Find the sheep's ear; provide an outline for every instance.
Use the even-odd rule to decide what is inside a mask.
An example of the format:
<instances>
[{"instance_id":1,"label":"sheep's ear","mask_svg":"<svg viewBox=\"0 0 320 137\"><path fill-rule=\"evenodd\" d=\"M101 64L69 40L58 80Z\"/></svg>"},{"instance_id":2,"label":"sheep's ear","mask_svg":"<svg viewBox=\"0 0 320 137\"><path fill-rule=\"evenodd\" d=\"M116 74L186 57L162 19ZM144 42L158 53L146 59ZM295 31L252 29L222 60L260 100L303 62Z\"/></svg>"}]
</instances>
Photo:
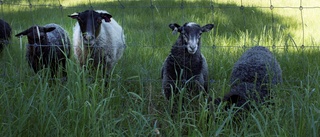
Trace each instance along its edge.
<instances>
[{"instance_id":1,"label":"sheep's ear","mask_svg":"<svg viewBox=\"0 0 320 137\"><path fill-rule=\"evenodd\" d=\"M46 27L48 28L44 28L45 33L46 32L50 32L56 29L55 27Z\"/></svg>"},{"instance_id":2,"label":"sheep's ear","mask_svg":"<svg viewBox=\"0 0 320 137\"><path fill-rule=\"evenodd\" d=\"M21 32L15 35L17 37L23 36L28 34L29 33L29 29L26 30Z\"/></svg>"},{"instance_id":3,"label":"sheep's ear","mask_svg":"<svg viewBox=\"0 0 320 137\"><path fill-rule=\"evenodd\" d=\"M213 27L214 29L214 24L208 24L202 27L202 32L207 32L210 31Z\"/></svg>"},{"instance_id":4,"label":"sheep's ear","mask_svg":"<svg viewBox=\"0 0 320 137\"><path fill-rule=\"evenodd\" d=\"M177 32L181 32L180 25L179 25L175 23L173 24L169 24L169 26L172 30L173 35L174 34L177 34Z\"/></svg>"},{"instance_id":5,"label":"sheep's ear","mask_svg":"<svg viewBox=\"0 0 320 137\"><path fill-rule=\"evenodd\" d=\"M78 19L79 17L79 13L76 12L70 15L67 16L73 19Z\"/></svg>"},{"instance_id":6,"label":"sheep's ear","mask_svg":"<svg viewBox=\"0 0 320 137\"><path fill-rule=\"evenodd\" d=\"M105 21L106 22L110 22L111 21L112 15L111 15L107 13L100 13L100 15Z\"/></svg>"}]
</instances>

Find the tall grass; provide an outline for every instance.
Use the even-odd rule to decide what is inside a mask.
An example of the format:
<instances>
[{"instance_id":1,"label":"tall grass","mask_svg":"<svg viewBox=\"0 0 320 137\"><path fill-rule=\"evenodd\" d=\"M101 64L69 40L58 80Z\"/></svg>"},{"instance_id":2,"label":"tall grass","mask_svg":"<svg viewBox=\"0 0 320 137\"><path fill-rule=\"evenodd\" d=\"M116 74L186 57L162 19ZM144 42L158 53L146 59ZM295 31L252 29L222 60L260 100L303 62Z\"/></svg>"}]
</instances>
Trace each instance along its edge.
<instances>
[{"instance_id":1,"label":"tall grass","mask_svg":"<svg viewBox=\"0 0 320 137\"><path fill-rule=\"evenodd\" d=\"M293 8L276 8L272 11L267 8L257 8L256 6L266 6L270 4L263 1L243 1L244 9L240 9L239 1L142 1L107 1L96 0L68 1L33 1L30 9L28 1L20 0L9 1L15 5L2 4L0 17L11 23L14 35L34 24L42 25L54 22L64 27L72 38L72 27L76 21L67 17L68 14L82 11L91 7L108 10L123 27L125 31L127 47L123 57L115 67L109 79L103 79L100 72L91 72L79 66L73 56L67 63L68 81L64 82L59 79L51 79L46 69L36 74L29 67L25 58L25 49L26 39L12 38L11 44L1 53L0 66L0 136L182 136L186 135L191 136L320 136L320 117L319 90L320 80L319 65L320 57L318 32L316 32L318 24L310 22L316 18L316 14L308 14L312 12L319 13L317 9L304 9L304 20L307 25L305 39L301 39L301 10ZM237 108L227 111L220 106L212 111L207 109L206 95L201 95L189 99L176 115L172 116L170 102L165 99L161 92L161 85L160 74L161 66L177 36L171 34L168 24L175 22L181 24L192 20L202 25L209 23L215 23L214 31L202 34L202 52L208 61L210 77L209 92L213 97L220 97L229 91L229 79L233 64L248 47L255 45L265 45L274 53L282 68L284 81L274 89L275 93L274 105L267 107L257 107L248 113L244 121L239 122L234 120L233 116ZM300 6L299 3L278 2L274 1L273 6ZM312 48L301 46L304 41L304 46L316 46ZM59 6L37 6L49 4ZM214 10L209 6L214 3Z\"/></svg>"}]
</instances>

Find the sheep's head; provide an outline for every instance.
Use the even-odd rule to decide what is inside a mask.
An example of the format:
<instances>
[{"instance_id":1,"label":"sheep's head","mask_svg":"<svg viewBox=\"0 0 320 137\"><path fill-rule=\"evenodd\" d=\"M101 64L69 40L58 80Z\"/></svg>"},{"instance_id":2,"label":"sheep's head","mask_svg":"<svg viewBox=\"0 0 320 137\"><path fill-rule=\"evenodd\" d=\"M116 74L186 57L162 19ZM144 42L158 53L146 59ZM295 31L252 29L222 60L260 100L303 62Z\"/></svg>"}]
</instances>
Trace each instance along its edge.
<instances>
[{"instance_id":1,"label":"sheep's head","mask_svg":"<svg viewBox=\"0 0 320 137\"><path fill-rule=\"evenodd\" d=\"M48 43L48 39L46 33L49 32L53 31L56 28L54 27L43 27L39 26L35 25L37 26L33 26L26 30L19 33L15 35L17 37L24 36L26 35L28 39L28 43L31 44L47 45Z\"/></svg>"},{"instance_id":2,"label":"sheep's head","mask_svg":"<svg viewBox=\"0 0 320 137\"><path fill-rule=\"evenodd\" d=\"M186 23L182 26L179 25L175 23L174 24L170 24L169 26L173 31L173 33L179 32L180 34L181 41L186 48L189 53L192 54L196 53L197 50L200 45L201 34L204 32L207 32L211 30L214 26L213 24L208 24L202 27L199 27L201 26L195 23L191 22L190 23Z\"/></svg>"},{"instance_id":3,"label":"sheep's head","mask_svg":"<svg viewBox=\"0 0 320 137\"><path fill-rule=\"evenodd\" d=\"M106 22L110 22L112 17L109 13L103 12L97 12L93 10L86 10L86 11L79 13L74 13L68 16L70 17L77 20L79 24L82 35L84 45L94 45L96 37L98 37L98 36L100 33L101 24L103 20Z\"/></svg>"}]
</instances>

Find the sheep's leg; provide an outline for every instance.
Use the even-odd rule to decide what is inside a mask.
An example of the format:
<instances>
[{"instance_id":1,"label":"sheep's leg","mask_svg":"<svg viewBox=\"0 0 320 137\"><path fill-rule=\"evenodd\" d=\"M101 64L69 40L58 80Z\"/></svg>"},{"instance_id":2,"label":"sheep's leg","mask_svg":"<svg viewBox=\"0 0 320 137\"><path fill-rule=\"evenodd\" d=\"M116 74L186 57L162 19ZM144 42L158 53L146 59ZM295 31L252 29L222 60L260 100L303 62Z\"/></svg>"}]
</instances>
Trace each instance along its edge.
<instances>
[{"instance_id":1,"label":"sheep's leg","mask_svg":"<svg viewBox=\"0 0 320 137\"><path fill-rule=\"evenodd\" d=\"M207 93L207 86L206 82L203 77L203 75L198 75L196 76L190 80L190 83L188 84L188 88L190 92L191 97L195 95L197 95L201 92L203 91Z\"/></svg>"},{"instance_id":2,"label":"sheep's leg","mask_svg":"<svg viewBox=\"0 0 320 137\"><path fill-rule=\"evenodd\" d=\"M31 66L35 73L37 73L39 70L40 69L39 62L40 61L38 57L34 56L32 56L28 58L29 64Z\"/></svg>"},{"instance_id":3,"label":"sheep's leg","mask_svg":"<svg viewBox=\"0 0 320 137\"><path fill-rule=\"evenodd\" d=\"M62 66L62 71L63 81L67 81L67 76L66 63L66 59L65 58L61 60Z\"/></svg>"},{"instance_id":4,"label":"sheep's leg","mask_svg":"<svg viewBox=\"0 0 320 137\"><path fill-rule=\"evenodd\" d=\"M179 97L173 97L173 94L175 94L175 89L176 91L175 87L176 88L173 80L170 80L166 79L162 86L163 90L164 91L162 91L167 100L171 102L173 104L168 105L170 106L172 115L176 114L178 110L178 106L177 102L179 101Z\"/></svg>"},{"instance_id":5,"label":"sheep's leg","mask_svg":"<svg viewBox=\"0 0 320 137\"><path fill-rule=\"evenodd\" d=\"M108 75L111 75L113 69L114 63L112 62L108 62L106 68L106 72L105 76L108 77L110 76Z\"/></svg>"},{"instance_id":6,"label":"sheep's leg","mask_svg":"<svg viewBox=\"0 0 320 137\"><path fill-rule=\"evenodd\" d=\"M47 55L46 59L43 59L45 63L43 64L47 64L50 70L51 76L51 78L53 78L57 77L56 73L58 68L58 57L55 55L57 54L55 50L56 47L48 47L47 51L48 50L49 50L48 53L48 57ZM45 56L45 53L44 54Z\"/></svg>"},{"instance_id":7,"label":"sheep's leg","mask_svg":"<svg viewBox=\"0 0 320 137\"><path fill-rule=\"evenodd\" d=\"M56 74L58 66L58 62L59 63L57 58L53 55L52 50L51 51L49 54L49 58L48 56L47 60L43 60L45 61L45 65L46 63L48 68L49 66L51 77L52 78L58 77L56 75Z\"/></svg>"},{"instance_id":8,"label":"sheep's leg","mask_svg":"<svg viewBox=\"0 0 320 137\"><path fill-rule=\"evenodd\" d=\"M109 78L111 78L111 72L113 68L113 63L109 62L105 63L107 65L104 65L102 70L103 72L103 77L105 80L105 86L108 86L108 84L110 80Z\"/></svg>"},{"instance_id":9,"label":"sheep's leg","mask_svg":"<svg viewBox=\"0 0 320 137\"><path fill-rule=\"evenodd\" d=\"M106 78L110 77L111 74L114 66L115 64L115 60L114 62L115 58L111 55L106 52L107 51L102 51L102 56L100 57L104 57L101 59L103 59L105 66L104 66L105 68L104 75Z\"/></svg>"},{"instance_id":10,"label":"sheep's leg","mask_svg":"<svg viewBox=\"0 0 320 137\"><path fill-rule=\"evenodd\" d=\"M163 86L163 92L167 100L168 98L168 101L171 97L173 92L174 94L175 92L175 85L173 80L166 80L165 84Z\"/></svg>"},{"instance_id":11,"label":"sheep's leg","mask_svg":"<svg viewBox=\"0 0 320 137\"><path fill-rule=\"evenodd\" d=\"M78 46L74 48L74 52L76 56L76 58L77 58L79 62L81 67L82 67L86 64L87 60L87 54L85 54L89 51L87 50L82 50L81 47Z\"/></svg>"},{"instance_id":12,"label":"sheep's leg","mask_svg":"<svg viewBox=\"0 0 320 137\"><path fill-rule=\"evenodd\" d=\"M209 83L209 79L207 73L202 75L204 81L203 82L203 88L205 89L203 89L207 95L208 93L208 89L209 91L208 87Z\"/></svg>"}]
</instances>

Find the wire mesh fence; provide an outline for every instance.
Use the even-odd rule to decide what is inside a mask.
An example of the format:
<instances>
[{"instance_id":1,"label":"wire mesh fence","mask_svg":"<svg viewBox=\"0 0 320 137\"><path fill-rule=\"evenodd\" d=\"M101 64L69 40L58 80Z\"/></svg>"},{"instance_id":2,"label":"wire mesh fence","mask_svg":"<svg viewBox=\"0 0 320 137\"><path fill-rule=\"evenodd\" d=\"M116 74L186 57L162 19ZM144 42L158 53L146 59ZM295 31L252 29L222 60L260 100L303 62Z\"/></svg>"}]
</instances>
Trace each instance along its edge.
<instances>
[{"instance_id":1,"label":"wire mesh fence","mask_svg":"<svg viewBox=\"0 0 320 137\"><path fill-rule=\"evenodd\" d=\"M242 20L236 20L241 22L240 31L250 31L251 25L250 20L250 10L255 9L270 13L269 21L262 25L271 26L272 33L271 35L272 43L265 46L279 47L284 46L276 43L277 35L277 25L279 22L276 16L275 10L279 12L291 12L296 14L294 18L301 21L297 22L297 26L296 30L299 31L299 42L295 42L296 46L303 47L318 47L319 40L316 38L317 33L313 35L308 33L306 29L311 22L307 22L303 19L311 13L317 13L320 8L320 5L317 1L316 3L302 0L294 2L289 2L284 5L278 5L278 1L271 0L257 1L258 4L252 5L245 0L233 1L236 4L220 4L224 1L218 0L195 1L181 0L172 1L170 0L145 0L139 1L117 0L109 0L105 1L97 0L93 0L74 2L59 0L53 0L49 1L41 0L1 0L0 3L0 18L5 19L5 17L16 11L9 11L15 8L23 9L27 12L29 12L28 19L32 21L33 24L37 24L39 18L32 12L36 12L42 8L52 9L60 11L61 20L59 22L63 24L70 22L71 21L65 21L65 15L70 13L70 11L79 11L83 9L104 9L116 11L118 20L121 20L122 26L125 28L130 26L132 20L128 20L127 14L135 9L142 9L146 11L148 15L146 20L150 21L150 26L153 31L152 42L155 42L157 28L155 24L158 19L162 19L156 14L173 9L180 10L180 16L174 19L179 22L185 22L189 21L189 15L192 14L191 10L200 10L205 14L212 16L208 21L219 25L219 15L214 13L220 10L237 9L236 11L242 16ZM247 46L250 45L246 34L245 36L241 38L243 42L239 45L225 45L231 47ZM213 44L209 45L211 46L224 47L213 38ZM304 42L308 39L316 39L316 41L311 42ZM292 35L288 34L288 39L293 39ZM149 45L155 45L158 43L152 43ZM51 15L43 15L47 17ZM257 17L263 14L258 14ZM141 3L139 4L132 4L134 3Z\"/></svg>"},{"instance_id":2,"label":"wire mesh fence","mask_svg":"<svg viewBox=\"0 0 320 137\"><path fill-rule=\"evenodd\" d=\"M273 0L262 0L251 2L244 0L236 0L229 2L222 0L207 0L203 1L191 0L143 0L139 1L123 0L82 0L78 1L58 0L0 0L0 18L9 21L13 26L13 34L34 24L43 24L53 22L60 24L68 31L70 36L72 36L72 29L75 22L67 17L67 15L87 9L104 9L112 13L114 17L125 30L126 40L128 47L134 47L148 49L143 52L152 52L151 54L158 54L157 49L164 49L169 52L170 46L174 43L174 39L170 35L168 24L174 22L182 23L192 21L198 22L202 25L209 23L215 23L214 31L204 37L203 46L204 50L212 50L218 48L246 48L255 45L261 45L274 49L278 49L290 47L299 48L319 48L320 40L317 36L316 27L319 21L312 21L309 16L317 17L313 14L320 13L320 2L303 0L291 2L281 2ZM145 73L147 81L155 79ZM290 14L290 17L282 16L281 13ZM233 40L229 38L236 36ZM18 44L23 42L18 40ZM234 42L225 42L229 40Z\"/></svg>"}]
</instances>

